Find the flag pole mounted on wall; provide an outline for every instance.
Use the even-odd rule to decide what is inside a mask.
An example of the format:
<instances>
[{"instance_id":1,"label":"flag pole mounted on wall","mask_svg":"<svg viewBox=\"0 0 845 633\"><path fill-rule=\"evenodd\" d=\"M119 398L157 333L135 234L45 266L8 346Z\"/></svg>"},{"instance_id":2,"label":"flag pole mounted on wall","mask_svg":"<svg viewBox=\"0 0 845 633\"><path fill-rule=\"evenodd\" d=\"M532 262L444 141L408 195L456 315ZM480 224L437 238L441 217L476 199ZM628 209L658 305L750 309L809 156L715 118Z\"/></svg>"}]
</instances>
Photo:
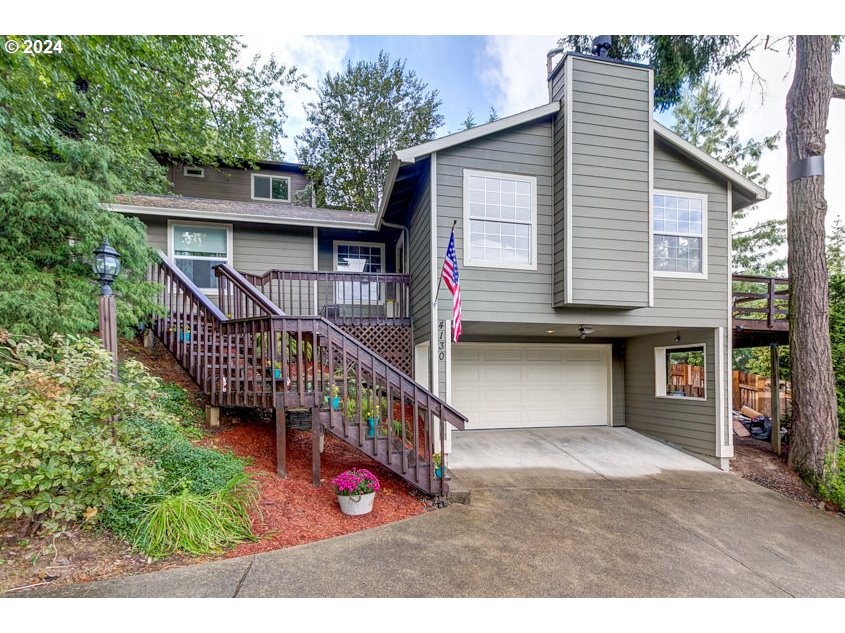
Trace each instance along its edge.
<instances>
[{"instance_id":1,"label":"flag pole mounted on wall","mask_svg":"<svg viewBox=\"0 0 845 633\"><path fill-rule=\"evenodd\" d=\"M454 220L446 253L443 266L435 295L435 300L433 304L436 310L437 304L437 299L443 281L445 281L448 288L453 296L453 326L452 328L453 340L457 344L461 331L461 298L459 274L455 247L454 232L458 220Z\"/></svg>"}]
</instances>

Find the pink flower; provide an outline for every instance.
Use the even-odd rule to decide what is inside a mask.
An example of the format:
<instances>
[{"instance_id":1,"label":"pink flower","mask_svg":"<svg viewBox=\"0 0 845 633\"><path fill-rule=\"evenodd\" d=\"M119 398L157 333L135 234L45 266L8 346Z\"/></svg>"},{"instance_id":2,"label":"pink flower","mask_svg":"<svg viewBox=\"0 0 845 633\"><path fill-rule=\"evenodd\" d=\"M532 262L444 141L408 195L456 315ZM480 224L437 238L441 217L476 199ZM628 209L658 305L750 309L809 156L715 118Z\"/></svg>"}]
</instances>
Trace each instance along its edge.
<instances>
[{"instance_id":1,"label":"pink flower","mask_svg":"<svg viewBox=\"0 0 845 633\"><path fill-rule=\"evenodd\" d=\"M372 473L365 469L358 469L354 468L343 472L333 479L333 483L336 493L341 496L355 496L377 492L380 488L380 484L377 477Z\"/></svg>"}]
</instances>

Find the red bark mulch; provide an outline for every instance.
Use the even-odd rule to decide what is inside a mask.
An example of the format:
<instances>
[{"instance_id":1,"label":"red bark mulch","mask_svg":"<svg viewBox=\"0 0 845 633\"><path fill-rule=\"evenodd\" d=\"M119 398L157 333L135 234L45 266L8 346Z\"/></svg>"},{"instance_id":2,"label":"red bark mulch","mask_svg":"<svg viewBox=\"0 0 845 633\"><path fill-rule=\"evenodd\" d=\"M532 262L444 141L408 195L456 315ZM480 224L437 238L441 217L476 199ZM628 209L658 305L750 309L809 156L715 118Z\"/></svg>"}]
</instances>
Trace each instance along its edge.
<instances>
[{"instance_id":1,"label":"red bark mulch","mask_svg":"<svg viewBox=\"0 0 845 633\"><path fill-rule=\"evenodd\" d=\"M260 541L244 543L227 552L224 557L231 558L293 546L351 533L408 518L422 513L431 507L424 497L393 473L333 436L326 434L324 451L321 457L321 487L313 487L311 480L311 432L288 430L287 453L287 478L283 479L275 473L274 429L272 424L258 421L245 421L222 429L205 442L216 448L230 448L236 455L251 458L251 465L248 471L254 474L260 489L260 515L253 516L253 528ZM359 517L350 517L341 513L331 482L337 474L351 467L369 468L379 479L382 488L376 495L372 513Z\"/></svg>"}]
</instances>

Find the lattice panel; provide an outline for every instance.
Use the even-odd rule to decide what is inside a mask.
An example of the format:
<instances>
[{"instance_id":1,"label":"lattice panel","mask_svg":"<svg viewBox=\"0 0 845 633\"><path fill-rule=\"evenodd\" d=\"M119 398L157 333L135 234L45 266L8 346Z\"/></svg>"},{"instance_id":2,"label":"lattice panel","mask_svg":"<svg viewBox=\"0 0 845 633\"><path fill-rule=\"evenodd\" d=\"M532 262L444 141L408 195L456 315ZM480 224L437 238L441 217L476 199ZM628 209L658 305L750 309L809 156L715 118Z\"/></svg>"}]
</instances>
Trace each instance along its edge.
<instances>
[{"instance_id":1,"label":"lattice panel","mask_svg":"<svg viewBox=\"0 0 845 633\"><path fill-rule=\"evenodd\" d=\"M338 327L354 337L364 345L380 355L398 369L411 376L413 369L411 328L406 326L376 325L339 325Z\"/></svg>"}]
</instances>

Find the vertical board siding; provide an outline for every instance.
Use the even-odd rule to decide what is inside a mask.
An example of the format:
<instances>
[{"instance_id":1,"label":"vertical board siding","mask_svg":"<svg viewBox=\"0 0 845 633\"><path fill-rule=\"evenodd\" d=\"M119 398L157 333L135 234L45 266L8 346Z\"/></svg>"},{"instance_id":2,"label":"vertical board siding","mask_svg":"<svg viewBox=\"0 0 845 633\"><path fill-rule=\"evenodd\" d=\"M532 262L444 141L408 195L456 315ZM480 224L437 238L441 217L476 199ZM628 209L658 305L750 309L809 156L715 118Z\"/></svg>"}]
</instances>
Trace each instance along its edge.
<instances>
[{"instance_id":1,"label":"vertical board siding","mask_svg":"<svg viewBox=\"0 0 845 633\"><path fill-rule=\"evenodd\" d=\"M431 206L430 176L425 176L423 186L423 190L412 213L409 231L409 272L411 276L410 292L413 330L413 342L415 346L430 339L431 307Z\"/></svg>"},{"instance_id":2,"label":"vertical board siding","mask_svg":"<svg viewBox=\"0 0 845 633\"><path fill-rule=\"evenodd\" d=\"M500 321L523 319L508 319L505 315L548 314L551 310L552 274L552 123L547 121L522 126L438 152L437 169L438 189L437 193L438 259L444 257L453 221L457 220L455 243L461 276L463 320ZM471 267L464 265L463 169L500 172L537 177L537 270L512 270L503 268ZM446 299L448 292L442 292L440 299L440 318L451 318L451 301Z\"/></svg>"},{"instance_id":3,"label":"vertical board siding","mask_svg":"<svg viewBox=\"0 0 845 633\"><path fill-rule=\"evenodd\" d=\"M571 93L571 121L567 122L572 147L570 228L572 232L571 275L571 300L572 304L638 307L649 305L649 119L651 115L647 69L574 58L572 62ZM561 305L556 276L554 304ZM615 135L616 129L625 130L625 138ZM556 266L556 270L565 268L565 264Z\"/></svg>"},{"instance_id":4,"label":"vertical board siding","mask_svg":"<svg viewBox=\"0 0 845 633\"><path fill-rule=\"evenodd\" d=\"M290 178L290 196L292 202L297 191L305 189L309 183L304 174L298 172L267 169L251 170L220 167L204 167L204 178L189 177L183 176L183 166L177 165L169 167L169 172L173 193L186 196L239 201L252 201L252 173L270 176L281 176ZM278 204L287 204L282 201Z\"/></svg>"},{"instance_id":5,"label":"vertical board siding","mask_svg":"<svg viewBox=\"0 0 845 633\"><path fill-rule=\"evenodd\" d=\"M716 387L716 349L713 329L680 330L683 345L704 343L706 347L705 362L705 386L706 400L688 400L677 398L659 398L655 396L655 347L678 345L674 342L675 332L637 337L627 339L625 358L625 377L626 425L635 430L677 446L687 451L710 457L715 457L715 439L717 435L719 414Z\"/></svg>"}]
</instances>

